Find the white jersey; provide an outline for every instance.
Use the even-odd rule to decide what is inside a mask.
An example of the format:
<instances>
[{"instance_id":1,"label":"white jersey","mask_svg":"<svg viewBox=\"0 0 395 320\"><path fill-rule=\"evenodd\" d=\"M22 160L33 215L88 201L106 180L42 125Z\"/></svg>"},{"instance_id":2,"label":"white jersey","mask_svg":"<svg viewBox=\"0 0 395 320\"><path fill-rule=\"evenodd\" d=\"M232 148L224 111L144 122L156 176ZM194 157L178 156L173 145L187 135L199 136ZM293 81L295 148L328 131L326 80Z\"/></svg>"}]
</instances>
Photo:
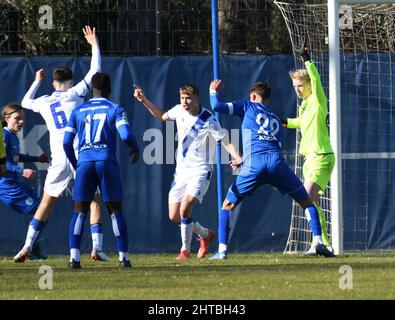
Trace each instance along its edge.
<instances>
[{"instance_id":1,"label":"white jersey","mask_svg":"<svg viewBox=\"0 0 395 320\"><path fill-rule=\"evenodd\" d=\"M92 77L96 72L100 72L100 52L98 46L92 46L92 57L90 69L82 81L67 91L56 91L49 95L45 95L35 99L33 99L41 82L34 81L28 92L26 94L22 101L22 107L40 113L43 118L44 119L50 134L50 145L52 161L55 161L60 158L65 158L66 156L63 149L63 139L65 130L72 111L84 102L84 98L90 90L91 81Z\"/></svg>"},{"instance_id":2,"label":"white jersey","mask_svg":"<svg viewBox=\"0 0 395 320\"><path fill-rule=\"evenodd\" d=\"M218 141L224 138L227 134L226 130L222 129L220 125L213 115L206 109L202 107L199 113L193 116L183 108L181 104L178 104L168 111L167 114L170 119L176 121L178 136L177 165L176 172L181 170L184 168L193 168L205 170L210 170L211 166L214 160L215 148L215 141Z\"/></svg>"}]
</instances>

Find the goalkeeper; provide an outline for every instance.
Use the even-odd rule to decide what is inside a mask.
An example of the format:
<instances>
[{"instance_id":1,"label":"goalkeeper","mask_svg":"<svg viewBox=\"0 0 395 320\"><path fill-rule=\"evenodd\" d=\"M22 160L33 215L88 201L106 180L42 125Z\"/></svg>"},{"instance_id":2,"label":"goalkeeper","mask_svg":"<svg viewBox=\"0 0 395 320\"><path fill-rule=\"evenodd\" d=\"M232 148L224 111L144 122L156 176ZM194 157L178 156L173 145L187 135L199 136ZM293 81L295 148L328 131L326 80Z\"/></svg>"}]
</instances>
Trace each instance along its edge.
<instances>
[{"instance_id":1,"label":"goalkeeper","mask_svg":"<svg viewBox=\"0 0 395 320\"><path fill-rule=\"evenodd\" d=\"M303 166L304 186L308 193L310 198L317 207L322 231L322 239L324 244L331 250L326 227L326 222L324 214L320 205L320 197L324 192L329 182L334 167L335 157L331 145L326 121L328 113L327 108L327 99L321 83L320 76L315 66L308 53L306 44L299 50L295 51L300 54L302 62L304 62L306 69L301 69L290 72L294 89L298 97L303 100L298 110L298 117L294 118L282 119L283 127L294 128L300 129L302 136L299 149L299 153L305 157ZM304 255L316 255L316 243L313 242L310 248Z\"/></svg>"}]
</instances>

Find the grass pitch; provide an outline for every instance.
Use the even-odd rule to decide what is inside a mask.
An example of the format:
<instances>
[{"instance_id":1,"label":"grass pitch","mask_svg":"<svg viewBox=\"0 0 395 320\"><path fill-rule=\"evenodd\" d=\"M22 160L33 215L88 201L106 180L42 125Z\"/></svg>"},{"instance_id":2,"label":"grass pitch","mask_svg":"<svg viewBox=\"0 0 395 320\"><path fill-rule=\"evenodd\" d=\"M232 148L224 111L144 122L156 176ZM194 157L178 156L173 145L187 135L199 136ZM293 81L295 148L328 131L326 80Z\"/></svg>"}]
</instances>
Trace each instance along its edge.
<instances>
[{"instance_id":1,"label":"grass pitch","mask_svg":"<svg viewBox=\"0 0 395 320\"><path fill-rule=\"evenodd\" d=\"M199 260L194 257L187 261L175 261L176 254L163 254L131 255L133 268L126 270L118 270L117 256L112 255L109 262L92 262L86 254L81 261L82 270L68 270L68 257L52 257L44 261L27 261L22 264L16 264L9 257L0 259L0 299L130 299L134 300L191 299L240 299L244 300L257 299L395 299L395 253L355 253L331 259L318 257L311 258L275 253L254 253L250 254L230 254L228 260L220 261ZM39 268L44 265L50 266L53 271L53 289L39 289L40 278L49 274L39 273ZM345 265L350 266L352 271L352 289L350 289L350 273L340 273L339 268ZM340 289L344 283L348 284L349 289ZM349 276L346 283L344 276Z\"/></svg>"}]
</instances>

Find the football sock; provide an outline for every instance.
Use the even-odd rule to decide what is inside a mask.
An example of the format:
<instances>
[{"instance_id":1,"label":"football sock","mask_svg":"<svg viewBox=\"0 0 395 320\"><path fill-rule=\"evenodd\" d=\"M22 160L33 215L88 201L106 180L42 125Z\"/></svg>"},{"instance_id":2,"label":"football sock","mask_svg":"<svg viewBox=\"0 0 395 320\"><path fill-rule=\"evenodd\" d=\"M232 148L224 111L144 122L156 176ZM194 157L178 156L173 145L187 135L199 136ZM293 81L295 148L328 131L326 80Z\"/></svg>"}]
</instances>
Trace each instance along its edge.
<instances>
[{"instance_id":1,"label":"football sock","mask_svg":"<svg viewBox=\"0 0 395 320\"><path fill-rule=\"evenodd\" d=\"M80 250L76 248L71 248L70 251L70 263L73 260L77 261L75 262L80 262Z\"/></svg>"},{"instance_id":2,"label":"football sock","mask_svg":"<svg viewBox=\"0 0 395 320\"><path fill-rule=\"evenodd\" d=\"M314 237L319 236L320 236L319 239L315 238L318 240L321 240L322 243L321 236L321 229L318 212L315 206L313 205L309 205L305 210L305 214L307 218L309 225L312 230L313 235Z\"/></svg>"},{"instance_id":3,"label":"football sock","mask_svg":"<svg viewBox=\"0 0 395 320\"><path fill-rule=\"evenodd\" d=\"M92 238L92 245L95 250L100 252L101 250L102 252L103 237L103 233L102 224L96 223L98 224L92 224L90 227Z\"/></svg>"},{"instance_id":4,"label":"football sock","mask_svg":"<svg viewBox=\"0 0 395 320\"><path fill-rule=\"evenodd\" d=\"M223 245L227 246L228 242L229 234L229 225L230 215L230 211L228 210L221 209L220 213L219 214L218 236L218 238L219 244L223 244Z\"/></svg>"},{"instance_id":5,"label":"football sock","mask_svg":"<svg viewBox=\"0 0 395 320\"><path fill-rule=\"evenodd\" d=\"M189 253L190 251L190 247L192 238L193 228L193 220L191 216L190 218L184 219L186 218L181 218L181 234L182 246L181 250L187 250Z\"/></svg>"},{"instance_id":6,"label":"football sock","mask_svg":"<svg viewBox=\"0 0 395 320\"><path fill-rule=\"evenodd\" d=\"M84 228L84 223L86 218L86 214L78 212L74 212L70 225L69 232L69 245L70 249L78 249L78 252L81 246L81 240ZM80 260L75 260L78 261Z\"/></svg>"},{"instance_id":7,"label":"football sock","mask_svg":"<svg viewBox=\"0 0 395 320\"><path fill-rule=\"evenodd\" d=\"M47 222L41 221L33 217L29 225L26 237L25 243L23 248L28 250L32 250L35 241L45 226Z\"/></svg>"},{"instance_id":8,"label":"football sock","mask_svg":"<svg viewBox=\"0 0 395 320\"><path fill-rule=\"evenodd\" d=\"M205 238L208 236L208 229L200 225L200 223L196 221L193 221L193 232L197 234L202 238L204 239Z\"/></svg>"},{"instance_id":9,"label":"football sock","mask_svg":"<svg viewBox=\"0 0 395 320\"><path fill-rule=\"evenodd\" d=\"M122 213L118 212L116 213L111 214L112 225L113 231L117 241L117 249L119 253L128 253L128 235L126 222Z\"/></svg>"},{"instance_id":10,"label":"football sock","mask_svg":"<svg viewBox=\"0 0 395 320\"><path fill-rule=\"evenodd\" d=\"M319 219L322 232L322 241L325 246L329 246L330 244L328 234L327 232L326 221L324 213L322 210L322 209L318 204L314 202L315 206L317 209L319 215Z\"/></svg>"}]
</instances>

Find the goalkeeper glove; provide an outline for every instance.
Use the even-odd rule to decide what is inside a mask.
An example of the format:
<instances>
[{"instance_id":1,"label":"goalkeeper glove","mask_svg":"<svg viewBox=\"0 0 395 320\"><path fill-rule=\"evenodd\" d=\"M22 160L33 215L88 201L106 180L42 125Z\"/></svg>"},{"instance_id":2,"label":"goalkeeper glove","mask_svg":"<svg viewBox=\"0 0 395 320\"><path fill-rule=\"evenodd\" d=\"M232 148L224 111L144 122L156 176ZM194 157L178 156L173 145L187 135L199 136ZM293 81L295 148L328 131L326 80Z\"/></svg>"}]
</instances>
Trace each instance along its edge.
<instances>
[{"instance_id":1,"label":"goalkeeper glove","mask_svg":"<svg viewBox=\"0 0 395 320\"><path fill-rule=\"evenodd\" d=\"M300 55L300 58L304 63L311 60L311 58L307 50L307 45L306 41L304 41L302 46L294 49L295 52Z\"/></svg>"}]
</instances>

